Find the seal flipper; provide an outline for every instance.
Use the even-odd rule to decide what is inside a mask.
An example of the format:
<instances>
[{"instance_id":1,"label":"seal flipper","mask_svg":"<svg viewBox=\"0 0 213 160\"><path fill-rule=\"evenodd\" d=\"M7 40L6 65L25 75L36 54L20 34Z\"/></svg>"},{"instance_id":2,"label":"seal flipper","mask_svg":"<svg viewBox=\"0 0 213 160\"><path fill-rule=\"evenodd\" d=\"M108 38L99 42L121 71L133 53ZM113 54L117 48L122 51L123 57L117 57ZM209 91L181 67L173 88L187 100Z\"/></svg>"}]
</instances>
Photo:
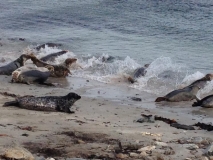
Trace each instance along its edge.
<instances>
[{"instance_id":1,"label":"seal flipper","mask_svg":"<svg viewBox=\"0 0 213 160\"><path fill-rule=\"evenodd\" d=\"M158 97L155 101L155 102L168 101L168 99L164 97Z\"/></svg>"},{"instance_id":2,"label":"seal flipper","mask_svg":"<svg viewBox=\"0 0 213 160\"><path fill-rule=\"evenodd\" d=\"M12 106L18 106L19 105L18 101L11 101L9 102L5 102L3 106L3 107Z\"/></svg>"}]
</instances>

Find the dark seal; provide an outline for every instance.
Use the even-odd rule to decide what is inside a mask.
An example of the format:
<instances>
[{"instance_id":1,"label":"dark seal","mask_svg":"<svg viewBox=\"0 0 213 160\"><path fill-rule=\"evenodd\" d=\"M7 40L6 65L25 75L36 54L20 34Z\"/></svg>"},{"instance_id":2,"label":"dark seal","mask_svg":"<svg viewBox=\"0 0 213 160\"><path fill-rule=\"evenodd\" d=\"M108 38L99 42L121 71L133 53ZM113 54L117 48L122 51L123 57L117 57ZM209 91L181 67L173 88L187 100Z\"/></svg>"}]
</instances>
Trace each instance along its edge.
<instances>
[{"instance_id":1,"label":"dark seal","mask_svg":"<svg viewBox=\"0 0 213 160\"><path fill-rule=\"evenodd\" d=\"M169 93L163 97L159 97L154 101L157 102L163 101L176 102L185 101L189 101L194 99L199 100L196 96L196 95L200 88L199 87L195 85L196 86L189 86L183 89L181 89L175 90Z\"/></svg>"},{"instance_id":2,"label":"dark seal","mask_svg":"<svg viewBox=\"0 0 213 160\"><path fill-rule=\"evenodd\" d=\"M64 50L59 52L49 54L39 59L44 62L50 61L54 62L52 61L55 61L55 57L56 59L57 57L62 55L68 52L69 51Z\"/></svg>"},{"instance_id":3,"label":"dark seal","mask_svg":"<svg viewBox=\"0 0 213 160\"><path fill-rule=\"evenodd\" d=\"M68 60L66 59L64 63L56 65L52 64L49 64L40 60L34 56L34 57L31 58L31 59L36 66L38 67L53 66L54 70L54 73L51 73L51 77L65 77L69 75L67 74L71 74L70 69L69 71L69 66L74 62L77 60L77 59L73 61ZM70 59L69 57L68 59Z\"/></svg>"},{"instance_id":4,"label":"dark seal","mask_svg":"<svg viewBox=\"0 0 213 160\"><path fill-rule=\"evenodd\" d=\"M142 77L143 75L144 77L147 72L147 68L149 67L149 64L145 64L144 67L137 68L135 71L134 69L133 76L130 76L127 78L130 83L132 83L136 82L136 79Z\"/></svg>"},{"instance_id":5,"label":"dark seal","mask_svg":"<svg viewBox=\"0 0 213 160\"><path fill-rule=\"evenodd\" d=\"M46 84L48 84L44 82L48 79L48 78L53 71L54 73L54 68L52 66L48 66L48 65L44 67L38 67L24 66L19 68L13 72L12 73L12 78L11 82L16 83L20 83L29 84L33 83Z\"/></svg>"},{"instance_id":6,"label":"dark seal","mask_svg":"<svg viewBox=\"0 0 213 160\"><path fill-rule=\"evenodd\" d=\"M193 107L200 106L204 108L213 108L213 95L209 95L209 96L202 98L204 99L198 100L198 101L193 103L192 105Z\"/></svg>"},{"instance_id":7,"label":"dark seal","mask_svg":"<svg viewBox=\"0 0 213 160\"><path fill-rule=\"evenodd\" d=\"M73 104L82 97L77 94L72 92L64 96L47 96L43 97L25 96L16 98L16 100L14 101L7 102L2 106L16 106L20 108L32 110L41 111L56 111L60 112L73 113L70 109Z\"/></svg>"},{"instance_id":8,"label":"dark seal","mask_svg":"<svg viewBox=\"0 0 213 160\"><path fill-rule=\"evenodd\" d=\"M21 67L24 66L25 62L29 59L33 57L32 56L31 54L27 55L29 54L22 54L20 57L12 62L11 62L8 64L4 66L0 67L0 75L11 75L12 73L12 72Z\"/></svg>"}]
</instances>

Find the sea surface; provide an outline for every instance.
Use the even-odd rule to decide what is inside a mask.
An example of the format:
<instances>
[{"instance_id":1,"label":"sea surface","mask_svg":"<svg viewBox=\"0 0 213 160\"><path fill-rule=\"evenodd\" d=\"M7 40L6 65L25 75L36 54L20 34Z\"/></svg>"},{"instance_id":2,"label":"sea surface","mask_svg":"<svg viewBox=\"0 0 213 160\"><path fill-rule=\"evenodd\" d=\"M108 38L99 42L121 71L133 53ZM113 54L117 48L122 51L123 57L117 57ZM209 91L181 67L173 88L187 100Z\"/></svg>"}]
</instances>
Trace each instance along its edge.
<instances>
[{"instance_id":1,"label":"sea surface","mask_svg":"<svg viewBox=\"0 0 213 160\"><path fill-rule=\"evenodd\" d=\"M4 65L10 61L16 59L20 54L41 44L50 42L63 44L58 48L46 47L35 54L40 57L46 54L53 53L62 50L70 50L67 54L58 58L55 63L59 63L69 57L78 57L78 63L83 69L77 68L72 71L73 76L91 79L106 83L122 83L130 87L152 93L162 95L174 89L186 85L208 73L212 73L213 63L213 1L207 0L198 1L194 0L90 0L44 0L40 1L30 0L25 1L15 0L0 0L0 31L1 35L0 46L0 65ZM132 84L125 82L125 78L136 69L146 64L150 64L145 77L141 77L137 79L138 83ZM209 85L200 93L208 94L213 87L213 83L209 81ZM24 37L24 42L18 39ZM109 59L104 62L103 59Z\"/></svg>"}]
</instances>

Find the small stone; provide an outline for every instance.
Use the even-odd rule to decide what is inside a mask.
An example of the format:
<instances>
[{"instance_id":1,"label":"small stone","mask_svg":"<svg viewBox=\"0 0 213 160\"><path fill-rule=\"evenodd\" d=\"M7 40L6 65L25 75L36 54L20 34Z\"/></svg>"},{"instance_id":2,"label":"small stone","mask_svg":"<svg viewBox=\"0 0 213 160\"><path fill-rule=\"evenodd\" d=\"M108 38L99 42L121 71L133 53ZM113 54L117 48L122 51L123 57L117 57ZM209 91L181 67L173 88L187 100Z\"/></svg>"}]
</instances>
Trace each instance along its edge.
<instances>
[{"instance_id":1,"label":"small stone","mask_svg":"<svg viewBox=\"0 0 213 160\"><path fill-rule=\"evenodd\" d=\"M158 142L162 141L162 138L160 137L156 137L152 139L155 141L159 141Z\"/></svg>"},{"instance_id":2,"label":"small stone","mask_svg":"<svg viewBox=\"0 0 213 160\"><path fill-rule=\"evenodd\" d=\"M132 152L130 153L130 157L134 157L135 158L139 157L139 154Z\"/></svg>"},{"instance_id":3,"label":"small stone","mask_svg":"<svg viewBox=\"0 0 213 160\"><path fill-rule=\"evenodd\" d=\"M154 146L148 146L138 149L138 152L142 152L145 151L145 152L154 150L156 147Z\"/></svg>"},{"instance_id":4,"label":"small stone","mask_svg":"<svg viewBox=\"0 0 213 160\"><path fill-rule=\"evenodd\" d=\"M45 160L56 160L53 158L48 158Z\"/></svg>"},{"instance_id":5,"label":"small stone","mask_svg":"<svg viewBox=\"0 0 213 160\"><path fill-rule=\"evenodd\" d=\"M24 148L19 147L16 147L12 148L8 148L3 155L3 157L9 159L24 160L33 160L35 159L31 153L29 151Z\"/></svg>"},{"instance_id":6,"label":"small stone","mask_svg":"<svg viewBox=\"0 0 213 160\"><path fill-rule=\"evenodd\" d=\"M183 146L188 149L190 150L194 150L199 148L197 145L193 144L184 144Z\"/></svg>"},{"instance_id":7,"label":"small stone","mask_svg":"<svg viewBox=\"0 0 213 160\"><path fill-rule=\"evenodd\" d=\"M125 154L120 153L115 156L118 158L123 159L129 157Z\"/></svg>"},{"instance_id":8,"label":"small stone","mask_svg":"<svg viewBox=\"0 0 213 160\"><path fill-rule=\"evenodd\" d=\"M158 146L165 146L163 147L168 146L168 144L164 142L160 142L156 141L155 144Z\"/></svg>"},{"instance_id":9,"label":"small stone","mask_svg":"<svg viewBox=\"0 0 213 160\"><path fill-rule=\"evenodd\" d=\"M185 158L185 160L193 160L190 158Z\"/></svg>"},{"instance_id":10,"label":"small stone","mask_svg":"<svg viewBox=\"0 0 213 160\"><path fill-rule=\"evenodd\" d=\"M80 144L84 144L86 143L82 140L77 140L77 143Z\"/></svg>"}]
</instances>

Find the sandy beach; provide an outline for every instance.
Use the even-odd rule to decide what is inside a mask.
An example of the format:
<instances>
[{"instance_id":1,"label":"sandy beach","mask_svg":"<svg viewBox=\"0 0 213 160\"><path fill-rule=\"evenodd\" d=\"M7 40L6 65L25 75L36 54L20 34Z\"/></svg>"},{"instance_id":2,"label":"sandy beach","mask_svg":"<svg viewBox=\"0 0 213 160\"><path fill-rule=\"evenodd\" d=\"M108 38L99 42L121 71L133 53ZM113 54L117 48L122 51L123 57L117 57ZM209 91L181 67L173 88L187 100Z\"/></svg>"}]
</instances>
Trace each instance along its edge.
<instances>
[{"instance_id":1,"label":"sandy beach","mask_svg":"<svg viewBox=\"0 0 213 160\"><path fill-rule=\"evenodd\" d=\"M75 113L71 114L55 112L46 112L27 110L14 107L2 107L3 103L15 98L1 95L0 100L0 104L1 112L0 117L1 121L0 126L1 130L0 137L0 150L2 155L8 147L23 147L33 154L36 160L44 159L49 157L60 160L68 158L99 159L119 159L176 160L183 160L187 158L194 160L201 160L205 159L205 150L213 141L213 133L205 130L187 130L177 129L161 121L155 121L155 123L137 123L135 121L141 118L141 114L151 114L177 120L181 124L191 125L199 122L203 122L207 123L212 121L212 109L191 108L191 102L172 104L166 103L157 105L154 103L155 95L148 94L119 84L115 86L81 78L57 79L61 85L57 87L50 87L39 85L11 84L9 76L1 76L0 85L0 92L7 92L23 96L24 95L44 96L49 95L64 95L70 92L75 92L82 96L80 100L76 102L72 108ZM142 98L142 101L134 101L130 97ZM50 79L49 81L57 82L56 79ZM149 146L148 148L142 148Z\"/></svg>"}]
</instances>

